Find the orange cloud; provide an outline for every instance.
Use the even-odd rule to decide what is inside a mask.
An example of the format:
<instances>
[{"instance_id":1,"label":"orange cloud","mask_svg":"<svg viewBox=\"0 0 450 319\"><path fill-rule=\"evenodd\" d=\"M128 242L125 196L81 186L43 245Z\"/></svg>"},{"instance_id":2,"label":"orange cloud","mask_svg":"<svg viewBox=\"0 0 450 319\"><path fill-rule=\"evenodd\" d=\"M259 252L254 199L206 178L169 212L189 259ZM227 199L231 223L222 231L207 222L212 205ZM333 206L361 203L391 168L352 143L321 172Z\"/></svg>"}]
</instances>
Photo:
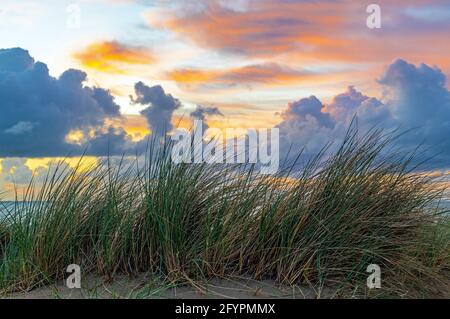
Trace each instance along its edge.
<instances>
[{"instance_id":1,"label":"orange cloud","mask_svg":"<svg viewBox=\"0 0 450 319\"><path fill-rule=\"evenodd\" d=\"M178 83L204 83L214 79L220 74L216 71L205 70L185 69L178 69L176 70L170 71L167 75L169 79L174 81Z\"/></svg>"},{"instance_id":2,"label":"orange cloud","mask_svg":"<svg viewBox=\"0 0 450 319\"><path fill-rule=\"evenodd\" d=\"M115 41L106 41L104 42L94 43L90 45L82 51L74 54L73 57L79 61L83 66L92 69L102 72L113 73L125 73L123 66L125 64L134 64L136 65L153 63L155 60L152 54L145 48L128 46Z\"/></svg>"},{"instance_id":3,"label":"orange cloud","mask_svg":"<svg viewBox=\"0 0 450 319\"><path fill-rule=\"evenodd\" d=\"M156 12L149 13L148 24L152 27L165 29L171 31L201 47L223 52L229 52L252 57L263 58L290 65L304 62L311 63L389 63L393 60L400 57L410 61L425 62L429 64L449 65L448 50L450 46L447 41L442 41L450 30L450 23L427 16L425 10L430 3L448 10L448 1L440 0L410 0L406 9L403 0L381 0L377 2L382 8L382 29L370 30L366 25L367 3L347 0L339 1L275 1L267 0L249 1L250 5L243 10L234 10L231 5L224 6L221 1L205 0L202 6L195 6L192 10ZM423 17L411 15L407 8L421 12Z\"/></svg>"},{"instance_id":4,"label":"orange cloud","mask_svg":"<svg viewBox=\"0 0 450 319\"><path fill-rule=\"evenodd\" d=\"M168 12L159 14L149 14L147 21L152 27L165 28L191 40L199 46L256 56L271 56L292 50L303 49L310 49L302 41L305 36L321 33L326 34L325 29L333 28L335 32L340 30L345 22L341 15L343 7L332 3L282 2L264 0L252 2L251 9L244 11L238 11L223 6L217 1L204 1L204 9L185 13Z\"/></svg>"},{"instance_id":5,"label":"orange cloud","mask_svg":"<svg viewBox=\"0 0 450 319\"><path fill-rule=\"evenodd\" d=\"M314 73L301 70L297 70L284 66L273 63L252 65L236 68L216 70L181 69L173 70L167 74L168 79L176 82L180 84L198 84L223 85L228 86L236 84L263 84L272 86L283 85L302 82L316 76Z\"/></svg>"}]
</instances>

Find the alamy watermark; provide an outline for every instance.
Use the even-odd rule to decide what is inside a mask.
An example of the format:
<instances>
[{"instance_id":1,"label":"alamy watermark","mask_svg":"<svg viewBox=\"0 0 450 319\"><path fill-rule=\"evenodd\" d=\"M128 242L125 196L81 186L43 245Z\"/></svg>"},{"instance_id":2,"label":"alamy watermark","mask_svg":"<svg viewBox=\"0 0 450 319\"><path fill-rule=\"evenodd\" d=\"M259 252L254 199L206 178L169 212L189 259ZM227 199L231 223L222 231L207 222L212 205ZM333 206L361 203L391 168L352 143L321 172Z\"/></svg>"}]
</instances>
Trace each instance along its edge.
<instances>
[{"instance_id":1,"label":"alamy watermark","mask_svg":"<svg viewBox=\"0 0 450 319\"><path fill-rule=\"evenodd\" d=\"M73 289L77 288L77 289L81 288L81 267L76 264L72 264L67 267L66 272L70 274L66 280L66 285L69 289Z\"/></svg>"},{"instance_id":2,"label":"alamy watermark","mask_svg":"<svg viewBox=\"0 0 450 319\"><path fill-rule=\"evenodd\" d=\"M381 20L381 7L377 4L371 4L367 6L366 11L369 15L366 20L366 24L369 29L379 29L382 27Z\"/></svg>"},{"instance_id":3,"label":"alamy watermark","mask_svg":"<svg viewBox=\"0 0 450 319\"><path fill-rule=\"evenodd\" d=\"M68 28L71 29L80 29L81 27L81 8L79 4L78 3L75 3L68 5L66 9L67 17L66 23Z\"/></svg>"},{"instance_id":4,"label":"alamy watermark","mask_svg":"<svg viewBox=\"0 0 450 319\"><path fill-rule=\"evenodd\" d=\"M174 143L171 155L172 161L176 163L198 163L219 164L224 163L228 164L243 163L257 164L262 174L276 174L279 168L279 128L263 129L254 129L228 128L223 131L217 128L210 128L204 131L202 120L195 120L193 130L176 129L172 137ZM213 137L206 142L205 136Z\"/></svg>"},{"instance_id":5,"label":"alamy watermark","mask_svg":"<svg viewBox=\"0 0 450 319\"><path fill-rule=\"evenodd\" d=\"M367 280L367 287L370 289L378 288L377 289L381 288L381 269L379 265L375 264L371 264L367 266L366 272L371 273L368 277Z\"/></svg>"}]
</instances>

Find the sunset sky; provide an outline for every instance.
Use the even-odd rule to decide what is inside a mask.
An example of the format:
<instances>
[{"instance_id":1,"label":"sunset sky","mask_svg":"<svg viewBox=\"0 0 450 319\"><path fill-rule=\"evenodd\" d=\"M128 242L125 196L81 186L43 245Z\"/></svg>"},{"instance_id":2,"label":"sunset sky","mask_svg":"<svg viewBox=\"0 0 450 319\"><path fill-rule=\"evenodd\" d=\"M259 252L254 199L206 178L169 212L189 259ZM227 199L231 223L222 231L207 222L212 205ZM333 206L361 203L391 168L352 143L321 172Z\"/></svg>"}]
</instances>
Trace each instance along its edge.
<instances>
[{"instance_id":1,"label":"sunset sky","mask_svg":"<svg viewBox=\"0 0 450 319\"><path fill-rule=\"evenodd\" d=\"M313 153L331 139L340 139L356 113L361 127L379 126L387 129L414 128L414 132L397 143L406 150L422 142L434 158L430 169L447 175L450 169L450 85L450 0L384 0L372 1L322 0L205 0L199 1L151 0L0 0L0 191L8 192L14 183L25 184L33 174L44 174L49 162L71 154L76 157L88 147L90 159L106 155L107 145L118 155L136 149L149 132L163 126L188 126L193 118L202 119L210 126L222 128L264 128L279 127L282 146L307 147ZM381 9L381 29L371 29L366 26L367 5L377 3Z\"/></svg>"}]
</instances>

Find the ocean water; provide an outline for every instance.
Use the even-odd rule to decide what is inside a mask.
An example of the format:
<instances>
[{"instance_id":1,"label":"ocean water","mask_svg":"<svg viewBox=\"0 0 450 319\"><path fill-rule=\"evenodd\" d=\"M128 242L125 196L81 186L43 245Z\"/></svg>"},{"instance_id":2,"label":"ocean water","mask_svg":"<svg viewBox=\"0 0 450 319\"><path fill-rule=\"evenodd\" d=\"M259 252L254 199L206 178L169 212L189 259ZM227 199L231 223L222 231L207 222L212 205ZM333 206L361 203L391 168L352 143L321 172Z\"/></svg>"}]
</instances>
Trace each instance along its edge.
<instances>
[{"instance_id":1,"label":"ocean water","mask_svg":"<svg viewBox=\"0 0 450 319\"><path fill-rule=\"evenodd\" d=\"M0 215L4 215L14 209L14 202L2 201L4 202L0 202Z\"/></svg>"},{"instance_id":2,"label":"ocean water","mask_svg":"<svg viewBox=\"0 0 450 319\"><path fill-rule=\"evenodd\" d=\"M441 207L444 209L450 210L450 198L447 198L443 199L440 203Z\"/></svg>"},{"instance_id":3,"label":"ocean water","mask_svg":"<svg viewBox=\"0 0 450 319\"><path fill-rule=\"evenodd\" d=\"M31 203L25 202L21 202L18 204L14 203L16 202L8 201L0 201L0 219L18 210L26 210L27 208L27 206L31 205Z\"/></svg>"},{"instance_id":4,"label":"ocean water","mask_svg":"<svg viewBox=\"0 0 450 319\"><path fill-rule=\"evenodd\" d=\"M21 202L19 207L15 208L16 203L15 202L7 201L0 201L0 219L11 213L16 209L26 209L27 206L31 204L32 203L27 203ZM448 210L450 215L450 197L442 198L439 204L440 208L444 210Z\"/></svg>"}]
</instances>

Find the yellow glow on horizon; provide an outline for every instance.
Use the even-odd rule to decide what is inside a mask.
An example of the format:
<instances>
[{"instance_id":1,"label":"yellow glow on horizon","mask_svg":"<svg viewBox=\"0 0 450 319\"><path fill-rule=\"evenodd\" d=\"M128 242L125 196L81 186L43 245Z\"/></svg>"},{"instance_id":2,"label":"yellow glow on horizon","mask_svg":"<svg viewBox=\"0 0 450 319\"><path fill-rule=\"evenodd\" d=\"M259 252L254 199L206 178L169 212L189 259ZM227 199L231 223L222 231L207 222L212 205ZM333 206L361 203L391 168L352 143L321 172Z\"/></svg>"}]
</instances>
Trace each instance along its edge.
<instances>
[{"instance_id":1,"label":"yellow glow on horizon","mask_svg":"<svg viewBox=\"0 0 450 319\"><path fill-rule=\"evenodd\" d=\"M86 170L96 164L98 160L97 157L91 156L86 156L82 157L78 156L79 157L68 157L66 158L62 157L40 158L31 158L27 159L25 164L30 170L34 171L39 168L48 168L52 164L64 162L70 167L74 169L74 168L78 167L81 172Z\"/></svg>"}]
</instances>

